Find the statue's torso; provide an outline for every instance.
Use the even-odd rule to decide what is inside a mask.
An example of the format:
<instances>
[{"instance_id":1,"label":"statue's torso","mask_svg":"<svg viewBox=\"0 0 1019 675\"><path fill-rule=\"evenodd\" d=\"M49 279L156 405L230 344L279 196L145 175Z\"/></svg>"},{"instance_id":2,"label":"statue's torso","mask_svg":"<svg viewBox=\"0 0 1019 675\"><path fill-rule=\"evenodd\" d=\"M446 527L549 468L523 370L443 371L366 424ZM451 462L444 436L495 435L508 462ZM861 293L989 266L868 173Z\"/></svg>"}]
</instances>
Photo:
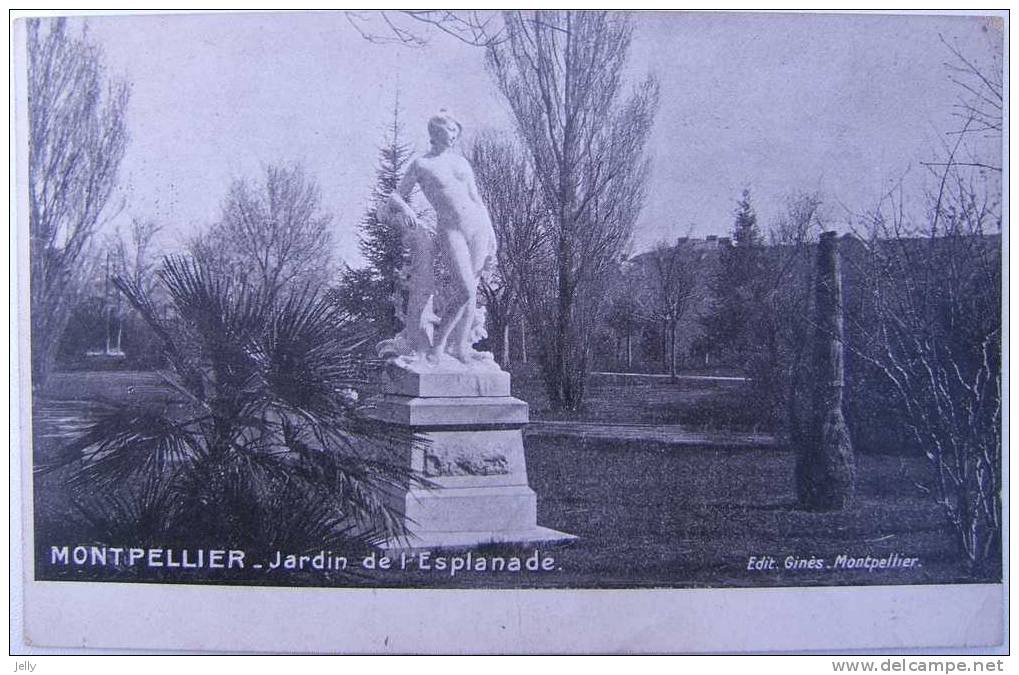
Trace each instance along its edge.
<instances>
[{"instance_id":1,"label":"statue's torso","mask_svg":"<svg viewBox=\"0 0 1019 675\"><path fill-rule=\"evenodd\" d=\"M491 227L487 211L484 206L472 199L470 191L471 170L467 160L452 153L445 153L435 156L422 156L415 161L418 181L425 196L437 213L439 228L455 228L470 232Z\"/></svg>"}]
</instances>

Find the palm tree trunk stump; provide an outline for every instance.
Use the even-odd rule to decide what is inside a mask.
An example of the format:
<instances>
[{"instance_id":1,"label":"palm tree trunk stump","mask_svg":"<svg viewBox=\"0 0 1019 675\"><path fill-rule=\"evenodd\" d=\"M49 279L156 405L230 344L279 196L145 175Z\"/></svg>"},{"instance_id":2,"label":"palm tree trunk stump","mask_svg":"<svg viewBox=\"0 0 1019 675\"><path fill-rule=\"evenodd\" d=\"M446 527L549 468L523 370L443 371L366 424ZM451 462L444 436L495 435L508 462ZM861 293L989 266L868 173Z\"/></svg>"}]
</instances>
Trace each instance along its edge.
<instances>
[{"instance_id":1,"label":"palm tree trunk stump","mask_svg":"<svg viewBox=\"0 0 1019 675\"><path fill-rule=\"evenodd\" d=\"M387 494L387 504L402 517L408 536L380 544L385 549L420 549L470 547L493 543L543 543L571 541L575 536L537 525L536 493L528 486L522 430L529 420L527 403L510 396L510 374L497 369L459 372L415 372L391 365L383 393L370 413L373 418L412 433L396 449L401 461L427 484L392 490Z\"/></svg>"},{"instance_id":2,"label":"palm tree trunk stump","mask_svg":"<svg viewBox=\"0 0 1019 675\"><path fill-rule=\"evenodd\" d=\"M850 436L843 412L845 376L844 369L844 329L842 285L837 233L824 232L818 245L815 287L815 326L811 375L813 379L810 416L804 429L797 434L799 447L796 469L796 479L799 502L803 508L821 511L833 511L845 509L852 503L855 487L855 459Z\"/></svg>"}]
</instances>

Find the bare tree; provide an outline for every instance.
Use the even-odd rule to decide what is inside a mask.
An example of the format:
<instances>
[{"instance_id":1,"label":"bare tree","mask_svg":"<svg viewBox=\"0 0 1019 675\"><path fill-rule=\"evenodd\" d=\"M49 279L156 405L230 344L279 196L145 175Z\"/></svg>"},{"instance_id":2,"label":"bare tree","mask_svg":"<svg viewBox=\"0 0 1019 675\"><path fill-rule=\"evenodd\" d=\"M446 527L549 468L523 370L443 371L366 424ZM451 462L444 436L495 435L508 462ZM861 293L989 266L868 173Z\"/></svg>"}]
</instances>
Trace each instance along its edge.
<instances>
[{"instance_id":1,"label":"bare tree","mask_svg":"<svg viewBox=\"0 0 1019 675\"><path fill-rule=\"evenodd\" d=\"M633 367L633 339L640 331L645 320L646 290L643 268L627 258L620 263L616 279L611 288L605 324L616 339L616 355L620 350L621 341L627 372Z\"/></svg>"},{"instance_id":2,"label":"bare tree","mask_svg":"<svg viewBox=\"0 0 1019 675\"><path fill-rule=\"evenodd\" d=\"M648 285L650 290L646 315L650 320L658 322L663 326L666 337L665 342L668 346L666 355L671 379L675 380L677 373L677 328L698 297L699 283L699 256L687 238L681 238L673 245L663 241L656 245L649 255L650 260Z\"/></svg>"},{"instance_id":3,"label":"bare tree","mask_svg":"<svg viewBox=\"0 0 1019 675\"><path fill-rule=\"evenodd\" d=\"M46 21L31 18L27 25L29 129L29 170L32 373L34 387L42 389L55 357L57 346L79 296L87 266L90 245L111 200L116 184L117 172L127 144L125 113L129 97L129 85L109 79L101 50L84 31L77 37L70 34L65 18Z\"/></svg>"},{"instance_id":4,"label":"bare tree","mask_svg":"<svg viewBox=\"0 0 1019 675\"><path fill-rule=\"evenodd\" d=\"M555 409L576 410L582 405L588 362L589 340L600 317L609 276L614 270L642 205L648 166L643 153L657 107L658 86L650 77L638 85L629 97L620 102L624 67L633 29L628 15L604 12L563 12L505 13L506 40L486 49L486 63L514 113L520 136L531 157L544 205L550 215L545 243L549 265L536 270L523 299L538 343L538 354L550 402Z\"/></svg>"},{"instance_id":5,"label":"bare tree","mask_svg":"<svg viewBox=\"0 0 1019 675\"><path fill-rule=\"evenodd\" d=\"M491 134L476 137L469 152L482 199L488 207L498 242L497 269L491 278L483 279L481 288L491 329L488 333L501 341L496 357L503 366L509 361L509 335L511 322L518 312L524 287L530 280L532 268L541 264L539 258L545 250L543 243L548 219L535 175L521 149L510 140Z\"/></svg>"},{"instance_id":6,"label":"bare tree","mask_svg":"<svg viewBox=\"0 0 1019 675\"><path fill-rule=\"evenodd\" d=\"M1000 225L1000 212L976 194L967 180L957 174L940 197L926 226L912 224L895 203L889 202L870 215L861 277L869 282L866 295L872 299L871 311L865 318L864 343L852 346L859 357L892 385L895 406L912 437L931 462L936 478L933 491L956 531L967 559L975 569L995 561L1000 552L1001 472L1001 287L1000 238L992 234Z\"/></svg>"},{"instance_id":7,"label":"bare tree","mask_svg":"<svg viewBox=\"0 0 1019 675\"><path fill-rule=\"evenodd\" d=\"M129 281L137 288L144 290L156 302L161 303L165 300L159 292L156 276L156 262L153 256L153 239L162 228L154 221L133 216L127 237L118 230L107 245L106 263L102 281L102 294L107 314L107 353L111 353L111 343L118 352L126 344L129 351L138 351L154 346L154 336L129 305L125 308L121 295L113 285L113 280L119 278ZM159 357L154 354L138 354L130 354L136 362L151 362Z\"/></svg>"},{"instance_id":8,"label":"bare tree","mask_svg":"<svg viewBox=\"0 0 1019 675\"><path fill-rule=\"evenodd\" d=\"M928 196L928 212L923 220L912 217L904 206L901 183L865 220L861 233L866 244L858 275L868 283L864 296L871 300L868 312L860 320L861 339L848 347L891 386L895 407L914 441L925 453L935 473L934 494L956 532L961 548L973 570L993 569L1001 560L1001 333L1001 223L1000 174L994 169L1000 161L1000 134L987 153L971 159L966 145L970 136L1000 133L1001 114L994 91L1000 96L1000 74L985 74L949 45L954 57L965 65L949 70L960 89L964 117L961 130L952 131L943 161L928 163L936 186ZM967 87L955 76L960 70L983 83L979 90Z\"/></svg>"},{"instance_id":9,"label":"bare tree","mask_svg":"<svg viewBox=\"0 0 1019 675\"><path fill-rule=\"evenodd\" d=\"M153 240L163 227L151 219L133 217L126 237L118 231L111 245L116 275L126 279L148 294L153 292L155 284L155 271L157 263L153 256Z\"/></svg>"},{"instance_id":10,"label":"bare tree","mask_svg":"<svg viewBox=\"0 0 1019 675\"><path fill-rule=\"evenodd\" d=\"M216 261L236 278L258 286L273 297L288 288L305 283L324 284L332 274L330 216L322 211L320 190L316 182L307 176L300 165L266 165L263 184L255 186L243 179L233 182L223 203L221 218L209 231L192 242L192 249L197 257Z\"/></svg>"}]
</instances>

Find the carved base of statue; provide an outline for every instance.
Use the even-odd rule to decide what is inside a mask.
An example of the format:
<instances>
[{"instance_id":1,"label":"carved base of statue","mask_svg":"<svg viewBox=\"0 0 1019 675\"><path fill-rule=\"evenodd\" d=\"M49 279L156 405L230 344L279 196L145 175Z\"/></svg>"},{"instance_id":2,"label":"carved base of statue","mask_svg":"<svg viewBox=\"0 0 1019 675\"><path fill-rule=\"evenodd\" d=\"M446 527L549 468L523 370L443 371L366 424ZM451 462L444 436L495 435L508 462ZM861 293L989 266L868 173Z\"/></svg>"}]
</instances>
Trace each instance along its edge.
<instances>
[{"instance_id":1,"label":"carved base of statue","mask_svg":"<svg viewBox=\"0 0 1019 675\"><path fill-rule=\"evenodd\" d=\"M391 490L387 504L402 517L409 534L406 539L384 542L383 549L420 549L469 547L492 543L529 543L570 541L576 537L537 525L536 495L528 485L522 431L528 420L528 404L510 396L510 376L493 363L487 368L430 367L413 369L390 364L384 392L371 413L374 418L412 432L420 441L406 440L396 454L429 485Z\"/></svg>"}]
</instances>

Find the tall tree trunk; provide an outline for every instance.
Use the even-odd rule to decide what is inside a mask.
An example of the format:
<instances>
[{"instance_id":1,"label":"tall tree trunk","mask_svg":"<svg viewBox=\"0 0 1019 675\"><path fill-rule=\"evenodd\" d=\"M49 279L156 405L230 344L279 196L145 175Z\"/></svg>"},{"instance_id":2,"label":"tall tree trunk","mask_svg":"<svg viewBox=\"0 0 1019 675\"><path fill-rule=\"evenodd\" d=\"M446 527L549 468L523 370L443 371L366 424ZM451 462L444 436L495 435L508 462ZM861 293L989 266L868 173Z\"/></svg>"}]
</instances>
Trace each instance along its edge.
<instances>
[{"instance_id":1,"label":"tall tree trunk","mask_svg":"<svg viewBox=\"0 0 1019 675\"><path fill-rule=\"evenodd\" d=\"M668 367L668 326L667 321L663 320L662 325L662 338L661 342L662 362L662 371L667 373Z\"/></svg>"},{"instance_id":2,"label":"tall tree trunk","mask_svg":"<svg viewBox=\"0 0 1019 675\"><path fill-rule=\"evenodd\" d=\"M670 326L670 350L669 354L670 366L670 380L675 383L677 374L676 351L677 322L673 320Z\"/></svg>"},{"instance_id":3,"label":"tall tree trunk","mask_svg":"<svg viewBox=\"0 0 1019 675\"><path fill-rule=\"evenodd\" d=\"M855 484L854 454L843 412L844 366L842 287L837 233L824 232L818 245L815 287L815 329L813 343L812 396L809 426L801 435L796 474L798 495L801 506L814 510L842 510L852 502Z\"/></svg>"},{"instance_id":4,"label":"tall tree trunk","mask_svg":"<svg viewBox=\"0 0 1019 675\"><path fill-rule=\"evenodd\" d=\"M507 319L502 326L502 355L500 366L508 367L510 360L510 346L509 327L510 323Z\"/></svg>"},{"instance_id":5,"label":"tall tree trunk","mask_svg":"<svg viewBox=\"0 0 1019 675\"><path fill-rule=\"evenodd\" d=\"M574 266L574 220L575 188L570 171L563 171L560 177L560 227L557 256L557 274L558 288L555 342L553 346L555 361L553 372L554 382L550 383L550 404L554 411L576 411L580 406L585 365L583 352L584 344L577 332L576 319L573 315L578 293L578 281ZM568 119L564 132L563 153L568 167L572 149L571 126Z\"/></svg>"},{"instance_id":6,"label":"tall tree trunk","mask_svg":"<svg viewBox=\"0 0 1019 675\"><path fill-rule=\"evenodd\" d=\"M552 409L558 411L568 409L569 387L568 366L567 362L569 349L568 345L569 319L571 304L564 289L568 284L568 272L560 265L560 285L556 323L555 342L553 346L553 355L554 360L552 372L553 380L549 383L550 389L550 402Z\"/></svg>"},{"instance_id":7,"label":"tall tree trunk","mask_svg":"<svg viewBox=\"0 0 1019 675\"><path fill-rule=\"evenodd\" d=\"M632 368L632 336L630 332L627 332L626 339L626 361L627 371L630 372Z\"/></svg>"},{"instance_id":8,"label":"tall tree trunk","mask_svg":"<svg viewBox=\"0 0 1019 675\"><path fill-rule=\"evenodd\" d=\"M527 343L527 334L526 321L523 315L521 315L520 323L521 347L521 361L524 365L528 363Z\"/></svg>"}]
</instances>

